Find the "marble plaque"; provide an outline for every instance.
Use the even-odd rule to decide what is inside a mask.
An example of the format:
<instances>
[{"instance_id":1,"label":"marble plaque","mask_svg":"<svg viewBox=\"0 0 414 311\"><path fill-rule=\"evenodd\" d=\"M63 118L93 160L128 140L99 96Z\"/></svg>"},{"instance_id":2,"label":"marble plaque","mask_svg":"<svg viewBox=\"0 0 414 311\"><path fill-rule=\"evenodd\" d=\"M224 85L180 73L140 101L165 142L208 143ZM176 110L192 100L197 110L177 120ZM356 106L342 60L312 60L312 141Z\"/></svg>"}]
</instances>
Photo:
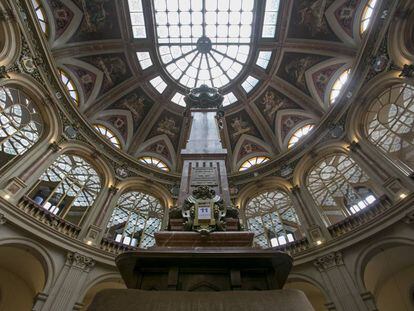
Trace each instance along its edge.
<instances>
[{"instance_id":1,"label":"marble plaque","mask_svg":"<svg viewBox=\"0 0 414 311\"><path fill-rule=\"evenodd\" d=\"M199 186L206 185L213 186L218 184L217 179L217 171L216 167L194 167L193 169L192 167L191 180L191 186Z\"/></svg>"}]
</instances>

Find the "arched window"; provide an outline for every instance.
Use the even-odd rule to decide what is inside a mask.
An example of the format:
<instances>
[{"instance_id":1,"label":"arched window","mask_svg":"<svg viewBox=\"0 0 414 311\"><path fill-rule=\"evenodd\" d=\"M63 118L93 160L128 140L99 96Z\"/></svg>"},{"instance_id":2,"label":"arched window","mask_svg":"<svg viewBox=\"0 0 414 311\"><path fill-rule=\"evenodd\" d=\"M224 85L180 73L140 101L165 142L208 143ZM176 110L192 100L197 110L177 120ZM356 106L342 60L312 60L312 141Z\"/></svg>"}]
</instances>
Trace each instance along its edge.
<instances>
[{"instance_id":1,"label":"arched window","mask_svg":"<svg viewBox=\"0 0 414 311\"><path fill-rule=\"evenodd\" d=\"M89 163L79 156L73 155L61 155L46 171L40 178L30 195L35 202L50 212L76 225L80 224L88 209L94 202L101 188L101 180L94 168Z\"/></svg>"},{"instance_id":2,"label":"arched window","mask_svg":"<svg viewBox=\"0 0 414 311\"><path fill-rule=\"evenodd\" d=\"M268 157L260 156L255 156L257 157L253 157L247 160L240 166L239 171L243 171L249 169L254 166L262 164L270 160Z\"/></svg>"},{"instance_id":3,"label":"arched window","mask_svg":"<svg viewBox=\"0 0 414 311\"><path fill-rule=\"evenodd\" d=\"M367 113L365 123L366 133L370 141L384 152L396 160L402 162L414 171L414 86L406 84L399 84L391 87L386 90L373 101Z\"/></svg>"},{"instance_id":4,"label":"arched window","mask_svg":"<svg viewBox=\"0 0 414 311\"><path fill-rule=\"evenodd\" d=\"M44 9L40 1L41 0L32 0L32 3L36 14L43 33L47 35L48 31L48 23Z\"/></svg>"},{"instance_id":5,"label":"arched window","mask_svg":"<svg viewBox=\"0 0 414 311\"><path fill-rule=\"evenodd\" d=\"M154 157L146 156L147 157L142 157L138 159L141 162L145 164L154 166L164 171L169 171L169 167L162 161L159 159Z\"/></svg>"},{"instance_id":6,"label":"arched window","mask_svg":"<svg viewBox=\"0 0 414 311\"><path fill-rule=\"evenodd\" d=\"M330 104L333 104L341 93L341 92L343 88L347 82L349 77L350 71L350 69L346 70L337 78L338 79L334 82L330 95Z\"/></svg>"},{"instance_id":7,"label":"arched window","mask_svg":"<svg viewBox=\"0 0 414 311\"><path fill-rule=\"evenodd\" d=\"M107 237L121 243L142 248L147 248L153 246L155 243L154 233L160 230L164 213L164 209L159 200L150 195L135 191L123 193L119 199L107 226Z\"/></svg>"},{"instance_id":8,"label":"arched window","mask_svg":"<svg viewBox=\"0 0 414 311\"><path fill-rule=\"evenodd\" d=\"M266 192L259 195L250 200L246 206L245 213L249 230L255 232L255 243L260 246L265 247L273 247L285 244L294 241L296 237L300 236L300 232L299 229L300 223L290 198L286 192L280 190L276 190L271 192Z\"/></svg>"},{"instance_id":9,"label":"arched window","mask_svg":"<svg viewBox=\"0 0 414 311\"><path fill-rule=\"evenodd\" d=\"M119 139L117 137L111 130L104 126L99 124L95 124L94 127L97 131L99 133L105 138L111 142L114 146L120 149L121 148L121 144Z\"/></svg>"},{"instance_id":10,"label":"arched window","mask_svg":"<svg viewBox=\"0 0 414 311\"><path fill-rule=\"evenodd\" d=\"M361 34L365 32L367 29L371 20L372 15L374 10L374 8L377 2L377 0L368 0L368 1L363 11L361 21L360 28L360 32Z\"/></svg>"},{"instance_id":11,"label":"arched window","mask_svg":"<svg viewBox=\"0 0 414 311\"><path fill-rule=\"evenodd\" d=\"M22 91L15 89L3 87L0 87L0 152L0 165L3 166L13 159L15 157L23 154L33 146L38 141L43 129L43 120L35 105Z\"/></svg>"},{"instance_id":12,"label":"arched window","mask_svg":"<svg viewBox=\"0 0 414 311\"><path fill-rule=\"evenodd\" d=\"M292 147L300 140L305 136L309 134L309 132L315 127L311 123L300 128L294 132L289 140L288 144L288 148L290 148Z\"/></svg>"},{"instance_id":13,"label":"arched window","mask_svg":"<svg viewBox=\"0 0 414 311\"><path fill-rule=\"evenodd\" d=\"M375 201L375 196L371 191L369 185L369 178L364 172L348 155L340 153L336 153L327 156L314 165L307 177L306 184L313 198L320 209L322 214L329 225L340 221L346 217L363 209Z\"/></svg>"},{"instance_id":14,"label":"arched window","mask_svg":"<svg viewBox=\"0 0 414 311\"><path fill-rule=\"evenodd\" d=\"M79 105L79 93L74 83L67 73L65 71L61 70L59 72L61 79L62 83L64 84L65 88L69 95L75 103L77 105Z\"/></svg>"}]
</instances>

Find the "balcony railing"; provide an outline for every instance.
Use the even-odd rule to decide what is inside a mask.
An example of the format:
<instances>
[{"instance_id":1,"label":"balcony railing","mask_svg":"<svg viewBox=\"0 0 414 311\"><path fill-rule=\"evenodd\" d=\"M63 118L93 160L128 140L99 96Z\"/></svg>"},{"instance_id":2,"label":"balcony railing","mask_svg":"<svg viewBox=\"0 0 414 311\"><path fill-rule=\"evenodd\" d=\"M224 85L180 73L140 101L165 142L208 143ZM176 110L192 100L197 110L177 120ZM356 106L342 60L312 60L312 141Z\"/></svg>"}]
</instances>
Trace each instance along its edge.
<instances>
[{"instance_id":1,"label":"balcony railing","mask_svg":"<svg viewBox=\"0 0 414 311\"><path fill-rule=\"evenodd\" d=\"M30 198L28 196L24 196L19 203L18 207L26 213L38 221L50 227L55 230L75 239L78 237L81 228L65 220L46 210L39 205Z\"/></svg>"}]
</instances>

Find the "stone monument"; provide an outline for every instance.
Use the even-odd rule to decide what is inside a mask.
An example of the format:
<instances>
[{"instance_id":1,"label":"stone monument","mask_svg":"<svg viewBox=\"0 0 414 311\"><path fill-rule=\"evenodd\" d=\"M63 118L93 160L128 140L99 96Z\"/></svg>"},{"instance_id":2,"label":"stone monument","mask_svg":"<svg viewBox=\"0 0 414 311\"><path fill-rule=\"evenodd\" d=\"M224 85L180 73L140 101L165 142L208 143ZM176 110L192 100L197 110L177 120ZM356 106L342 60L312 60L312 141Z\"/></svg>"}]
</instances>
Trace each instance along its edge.
<instances>
[{"instance_id":1,"label":"stone monument","mask_svg":"<svg viewBox=\"0 0 414 311\"><path fill-rule=\"evenodd\" d=\"M303 293L299 291L282 289L292 266L292 259L288 254L273 250L265 250L252 247L254 232L243 231L237 209L232 206L230 198L225 161L227 153L222 147L219 128L223 114L222 107L223 98L216 89L202 86L191 91L185 98L188 113L191 117L191 128L186 148L181 152L184 162L177 207L170 209L168 230L155 233L156 245L150 249L126 252L116 257L116 264L129 290L104 290L97 295L88 310L93 311L164 311L183 310L194 311L221 310L311 311L313 309Z\"/></svg>"}]
</instances>

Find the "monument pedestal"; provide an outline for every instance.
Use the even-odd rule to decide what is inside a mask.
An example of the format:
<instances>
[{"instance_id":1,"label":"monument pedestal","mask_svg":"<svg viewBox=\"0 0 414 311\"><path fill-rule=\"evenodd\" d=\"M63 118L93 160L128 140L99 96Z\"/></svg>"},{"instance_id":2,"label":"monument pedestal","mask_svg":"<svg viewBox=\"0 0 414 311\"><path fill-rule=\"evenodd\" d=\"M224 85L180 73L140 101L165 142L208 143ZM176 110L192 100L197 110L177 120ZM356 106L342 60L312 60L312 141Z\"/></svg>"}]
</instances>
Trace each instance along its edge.
<instances>
[{"instance_id":1,"label":"monument pedestal","mask_svg":"<svg viewBox=\"0 0 414 311\"><path fill-rule=\"evenodd\" d=\"M109 289L98 293L88 310L91 311L196 311L303 311L313 311L313 308L302 291L289 289L283 290L257 291L235 291L213 292L183 292L161 291L125 290Z\"/></svg>"}]
</instances>

